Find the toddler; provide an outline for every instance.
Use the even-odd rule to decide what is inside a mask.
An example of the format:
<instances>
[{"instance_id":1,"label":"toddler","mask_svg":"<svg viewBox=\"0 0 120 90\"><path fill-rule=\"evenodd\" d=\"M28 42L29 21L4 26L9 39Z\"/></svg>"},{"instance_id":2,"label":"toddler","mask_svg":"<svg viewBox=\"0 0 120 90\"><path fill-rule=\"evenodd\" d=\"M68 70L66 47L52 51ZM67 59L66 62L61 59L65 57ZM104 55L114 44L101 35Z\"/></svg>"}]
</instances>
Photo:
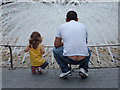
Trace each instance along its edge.
<instances>
[{"instance_id":1,"label":"toddler","mask_svg":"<svg viewBox=\"0 0 120 90\"><path fill-rule=\"evenodd\" d=\"M41 33L35 32L33 32L30 37L29 41L29 45L26 45L24 51L27 52L29 51L30 59L31 68L31 72L34 74L36 74L36 68L37 70L40 74L42 74L42 69L44 69L48 66L48 62L43 59L42 56L45 52L44 45L39 44L42 42L42 38L40 34Z\"/></svg>"}]
</instances>

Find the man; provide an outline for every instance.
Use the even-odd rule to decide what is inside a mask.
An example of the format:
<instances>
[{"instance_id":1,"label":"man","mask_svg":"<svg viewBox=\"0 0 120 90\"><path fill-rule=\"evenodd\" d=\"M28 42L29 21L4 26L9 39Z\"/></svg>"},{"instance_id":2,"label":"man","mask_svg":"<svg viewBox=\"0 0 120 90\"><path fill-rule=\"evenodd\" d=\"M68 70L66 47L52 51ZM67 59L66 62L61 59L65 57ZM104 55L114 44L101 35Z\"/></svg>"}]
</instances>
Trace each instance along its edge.
<instances>
[{"instance_id":1,"label":"man","mask_svg":"<svg viewBox=\"0 0 120 90\"><path fill-rule=\"evenodd\" d=\"M79 73L79 77L80 75L83 79L84 78L88 77L88 65L90 57L90 51L87 46L87 32L86 28L83 24L78 22L77 13L74 11L69 11L66 16L66 22L68 23L63 24L58 28L56 37L54 42L54 46L55 48L53 49L53 53L56 60L62 71L62 73L60 75L61 78L64 78L68 76L69 75L71 75L71 68L67 66L69 65L67 64L72 64L76 65L79 64L79 69L80 67Z\"/></svg>"}]
</instances>

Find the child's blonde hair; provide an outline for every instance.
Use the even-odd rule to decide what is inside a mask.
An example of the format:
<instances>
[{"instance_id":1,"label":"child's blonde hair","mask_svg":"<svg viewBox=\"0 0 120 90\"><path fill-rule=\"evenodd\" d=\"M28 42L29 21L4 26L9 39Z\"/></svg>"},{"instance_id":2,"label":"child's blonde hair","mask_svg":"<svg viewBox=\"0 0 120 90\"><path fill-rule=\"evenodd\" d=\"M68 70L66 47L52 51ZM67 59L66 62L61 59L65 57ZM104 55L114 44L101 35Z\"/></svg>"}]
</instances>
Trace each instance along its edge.
<instances>
[{"instance_id":1,"label":"child's blonde hair","mask_svg":"<svg viewBox=\"0 0 120 90\"><path fill-rule=\"evenodd\" d=\"M32 33L30 37L29 44L30 49L31 47L31 46L35 49L37 49L37 46L42 42L42 38L40 34L41 33L39 33L35 31L35 32Z\"/></svg>"}]
</instances>

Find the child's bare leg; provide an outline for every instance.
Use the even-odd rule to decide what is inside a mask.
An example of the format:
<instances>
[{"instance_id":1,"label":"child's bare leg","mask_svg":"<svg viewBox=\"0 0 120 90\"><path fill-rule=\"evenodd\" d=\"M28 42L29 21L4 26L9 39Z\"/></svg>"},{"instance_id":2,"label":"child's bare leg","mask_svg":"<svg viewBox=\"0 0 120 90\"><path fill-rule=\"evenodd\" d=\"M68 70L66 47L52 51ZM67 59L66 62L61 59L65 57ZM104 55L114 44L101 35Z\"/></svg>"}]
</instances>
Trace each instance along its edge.
<instances>
[{"instance_id":1,"label":"child's bare leg","mask_svg":"<svg viewBox=\"0 0 120 90\"><path fill-rule=\"evenodd\" d=\"M34 74L36 74L36 70L33 65L32 67L31 65L31 72Z\"/></svg>"}]
</instances>

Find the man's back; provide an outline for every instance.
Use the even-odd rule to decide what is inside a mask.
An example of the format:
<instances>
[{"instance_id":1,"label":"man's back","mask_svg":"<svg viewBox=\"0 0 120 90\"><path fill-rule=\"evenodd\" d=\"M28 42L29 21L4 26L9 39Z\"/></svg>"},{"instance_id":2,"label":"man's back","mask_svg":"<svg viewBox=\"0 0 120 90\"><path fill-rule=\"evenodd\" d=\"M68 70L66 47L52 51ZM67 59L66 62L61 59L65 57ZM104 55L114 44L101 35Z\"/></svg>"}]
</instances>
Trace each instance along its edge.
<instances>
[{"instance_id":1,"label":"man's back","mask_svg":"<svg viewBox=\"0 0 120 90\"><path fill-rule=\"evenodd\" d=\"M66 56L77 56L75 55L82 56L87 56L89 55L88 52L86 41L87 35L87 31L85 26L81 23L79 23L73 20L71 20L71 21L61 25L58 30L58 32L57 37L63 38L62 39L64 43L64 51L63 55Z\"/></svg>"}]
</instances>

